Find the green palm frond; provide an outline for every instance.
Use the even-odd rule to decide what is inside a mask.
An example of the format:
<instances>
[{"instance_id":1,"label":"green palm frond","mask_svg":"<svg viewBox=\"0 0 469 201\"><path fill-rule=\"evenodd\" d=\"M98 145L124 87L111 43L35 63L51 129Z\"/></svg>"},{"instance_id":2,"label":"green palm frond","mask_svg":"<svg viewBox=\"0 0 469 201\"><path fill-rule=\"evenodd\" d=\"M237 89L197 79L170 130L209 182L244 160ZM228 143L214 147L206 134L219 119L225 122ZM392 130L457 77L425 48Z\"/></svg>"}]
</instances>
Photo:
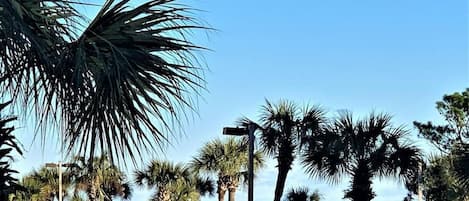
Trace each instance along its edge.
<instances>
[{"instance_id":1,"label":"green palm frond","mask_svg":"<svg viewBox=\"0 0 469 201\"><path fill-rule=\"evenodd\" d=\"M27 200L53 200L54 198L58 198L59 190L58 188L59 184L59 176L57 168L51 168L43 167L38 170L36 170L27 175L23 178L21 183L26 190L19 194ZM68 190L72 187L72 177L71 172L65 170L62 174L63 174L63 179L62 181L64 197L73 196L68 194Z\"/></svg>"},{"instance_id":2,"label":"green palm frond","mask_svg":"<svg viewBox=\"0 0 469 201\"><path fill-rule=\"evenodd\" d=\"M453 164L455 172L458 178L458 182L464 187L469 187L469 145L467 144L458 144L458 145L454 147L452 151L453 159Z\"/></svg>"},{"instance_id":3,"label":"green palm frond","mask_svg":"<svg viewBox=\"0 0 469 201\"><path fill-rule=\"evenodd\" d=\"M0 70L1 80L4 81L1 85L2 91L17 100L21 101L25 111L29 111L29 106L34 106L39 121L53 121L60 114L57 110L61 100L61 86L57 86L61 78L63 69L57 69L56 64L61 62L64 57L64 50L66 50L67 42L76 38L76 21L79 16L69 1L59 0L39 0L35 1L21 0L6 0L0 2L1 11L0 12Z\"/></svg>"},{"instance_id":4,"label":"green palm frond","mask_svg":"<svg viewBox=\"0 0 469 201\"><path fill-rule=\"evenodd\" d=\"M80 14L72 7L76 2L61 0L28 1L24 0L6 0L0 2L0 44L0 78L6 82L0 86L17 100L22 100L26 112L33 105L40 124L44 129L51 125L60 125L68 143L68 151L94 157L96 152L109 153L112 162L117 161L128 155L133 160L144 152L155 152L161 144L166 142L175 127L179 126L185 116L185 111L194 109L195 103L192 98L204 88L205 83L202 76L203 70L199 65L197 51L204 49L190 42L189 38L192 30L203 29L191 15L191 9L175 4L173 0L149 0L134 8L129 6L129 0L107 0L95 18L87 25Z\"/></svg>"},{"instance_id":5,"label":"green palm frond","mask_svg":"<svg viewBox=\"0 0 469 201\"><path fill-rule=\"evenodd\" d=\"M188 167L181 164L176 164L171 162L155 160L150 163L144 170L139 170L134 173L135 177L135 183L139 186L146 185L150 187L155 186L164 186L181 179L183 180L191 178L191 173Z\"/></svg>"},{"instance_id":6,"label":"green palm frond","mask_svg":"<svg viewBox=\"0 0 469 201\"><path fill-rule=\"evenodd\" d=\"M18 180L13 175L19 172L11 168L11 164L14 159L13 154L14 150L17 154L21 155L23 154L22 150L21 145L13 134L14 127L9 125L12 121L16 120L16 116L3 116L6 114L3 114L4 110L12 101L0 104L0 111L2 112L0 115L0 200L7 200L9 194L14 192L23 190L23 188L18 184Z\"/></svg>"},{"instance_id":7,"label":"green palm frond","mask_svg":"<svg viewBox=\"0 0 469 201\"><path fill-rule=\"evenodd\" d=\"M309 195L309 189L304 187L299 187L301 188L292 189L288 192L287 192L285 201L308 201Z\"/></svg>"},{"instance_id":8,"label":"green palm frond","mask_svg":"<svg viewBox=\"0 0 469 201\"><path fill-rule=\"evenodd\" d=\"M71 163L75 164L67 169L74 184L74 189L76 193L85 192L89 195L92 193L96 193L99 199L110 200L114 197L118 197L127 200L132 196L132 191L125 175L119 168L110 161L108 155L104 154L99 157L95 157L88 159L77 155ZM95 189L97 192L90 192L90 189Z\"/></svg>"},{"instance_id":9,"label":"green palm frond","mask_svg":"<svg viewBox=\"0 0 469 201\"><path fill-rule=\"evenodd\" d=\"M336 184L344 174L355 175L358 167L359 167L371 177L376 176L382 177L387 176L400 179L405 182L411 182L417 173L419 164L422 163L422 157L421 150L407 141L406 137L409 131L402 126L394 127L391 122L391 116L386 114L371 113L368 117L356 120L350 111L340 112L338 117L334 118L328 125L323 127L323 133L313 138L308 138L306 142L305 149L302 154L303 164L310 175L320 178L324 178Z\"/></svg>"},{"instance_id":10,"label":"green palm frond","mask_svg":"<svg viewBox=\"0 0 469 201\"><path fill-rule=\"evenodd\" d=\"M195 66L193 51L201 48L186 40L186 34L190 30L204 27L189 24L195 20L186 16L190 9L171 6L172 0L153 0L132 9L127 7L128 0L115 3L109 0L77 41L73 42L71 65L75 68L71 77L72 84L78 86L76 96L72 101L73 107L67 107L71 113L67 138L70 142L70 148L77 147L79 152L83 153L87 152L92 153L98 144L100 149L107 151L112 158L115 154L121 156L127 153L133 158L136 150L140 156L141 149L133 149L140 146L144 149L154 150L159 143L166 141L168 136L166 132L172 129L168 117L179 123L179 112L188 107L192 109L193 105L189 97L190 92L196 92L203 87L203 80L199 73L201 69ZM96 141L100 143L91 143Z\"/></svg>"},{"instance_id":11,"label":"green palm frond","mask_svg":"<svg viewBox=\"0 0 469 201\"><path fill-rule=\"evenodd\" d=\"M226 175L236 175L243 170L247 169L248 155L248 148L246 140L238 140L233 137L229 137L226 141L220 139L216 139L209 142L201 149L196 157L194 157L190 165L193 170L198 173L208 173ZM263 153L260 151L256 151L254 154L254 165L256 170L263 167L265 161Z\"/></svg>"},{"instance_id":12,"label":"green palm frond","mask_svg":"<svg viewBox=\"0 0 469 201\"><path fill-rule=\"evenodd\" d=\"M197 189L201 196L207 196L205 195L212 196L216 193L214 192L216 192L215 181L214 181L208 177L203 177L205 178L199 177L197 176L195 180Z\"/></svg>"},{"instance_id":13,"label":"green palm frond","mask_svg":"<svg viewBox=\"0 0 469 201\"><path fill-rule=\"evenodd\" d=\"M152 189L157 189L152 200L157 200L160 195L165 194L160 191L168 191L164 193L169 193L170 200L178 201L193 200L195 201L200 200L200 196L209 195L213 195L215 190L214 183L211 179L199 177L192 172L190 167L182 164L167 161L153 160L144 170L138 170L134 173L135 183L139 186L146 186Z\"/></svg>"}]
</instances>

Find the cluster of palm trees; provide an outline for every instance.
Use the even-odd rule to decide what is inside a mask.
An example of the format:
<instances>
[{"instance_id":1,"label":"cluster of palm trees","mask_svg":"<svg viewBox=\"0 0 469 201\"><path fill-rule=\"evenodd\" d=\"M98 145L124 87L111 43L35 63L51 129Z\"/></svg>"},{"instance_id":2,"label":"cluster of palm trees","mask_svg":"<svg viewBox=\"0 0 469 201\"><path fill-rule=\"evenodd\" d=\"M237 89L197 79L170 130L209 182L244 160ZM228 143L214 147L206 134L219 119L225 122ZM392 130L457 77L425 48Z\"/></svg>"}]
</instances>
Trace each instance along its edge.
<instances>
[{"instance_id":1,"label":"cluster of palm trees","mask_svg":"<svg viewBox=\"0 0 469 201\"><path fill-rule=\"evenodd\" d=\"M280 101L277 105L267 101L262 108L260 122L257 126L260 134L260 142L263 152L273 157L277 162L278 173L274 195L274 201L280 201L284 191L287 176L295 159L299 159L305 168L308 175L329 181L333 183L337 182L345 175L350 175L352 179L350 188L346 191L344 197L354 201L371 201L375 195L372 189L372 178L387 176L400 179L409 184L414 183L422 158L420 150L409 142L407 137L408 131L403 127L393 126L389 115L372 113L365 118L356 120L350 112L341 112L337 117L327 118L325 112L318 106L300 108L294 103L290 101ZM241 126L251 123L256 123L251 120L244 118L240 121Z\"/></svg>"},{"instance_id":2,"label":"cluster of palm trees","mask_svg":"<svg viewBox=\"0 0 469 201\"><path fill-rule=\"evenodd\" d=\"M276 104L267 101L262 108L259 123L243 117L238 123L242 126L248 124L256 124L260 148L254 155L254 165L256 172L265 166L266 155L276 159L278 172L274 193L274 201L279 201L283 198L289 201L304 201L321 199L318 193L308 194L307 188L291 189L284 198L285 183L294 161L299 160L309 176L327 180L334 184L346 175L351 175L351 187L345 191L344 197L353 201L371 201L375 195L372 189L372 178L390 176L411 184L417 175L418 167L422 160L420 150L407 141L405 128L392 126L390 115L373 113L362 119L356 120L350 112L341 112L337 117L328 118L321 107L305 107L301 109L292 101L281 101ZM247 139L230 137L223 140L217 139L207 142L191 160L184 164L158 160L151 161L145 168L135 171L132 179L128 180L122 171L112 163L108 155L87 159L83 157L77 157L70 163L75 164L65 170L64 195L70 200L111 200L116 197L129 198L131 194L131 183L152 189L154 193L151 200L160 201L173 201L200 200L201 196L217 193L219 201L224 201L228 192L228 201L235 201L236 192L239 186L246 183L248 174L247 169ZM24 177L21 183L27 190L18 192L10 196L10 200L52 200L58 196L57 171L53 169L43 168Z\"/></svg>"},{"instance_id":3,"label":"cluster of palm trees","mask_svg":"<svg viewBox=\"0 0 469 201\"><path fill-rule=\"evenodd\" d=\"M67 177L69 185L65 194L75 200L85 197L89 200L110 200L114 197L130 197L130 188L126 177L114 164L130 158L134 162L145 151L151 153L168 140L168 136L184 116L181 112L195 107L191 95L197 94L204 88L203 71L198 62L196 51L203 49L190 41L188 35L192 30L203 29L190 14L191 10L169 0L148 0L134 7L129 6L130 0L106 0L94 19L90 20L76 9L77 5L89 5L78 1L58 0L1 0L0 5L0 88L3 97L12 98L15 106L22 106L23 111L34 111L44 134L49 126L56 126L68 145L68 152L80 155L73 161L76 166L69 168ZM256 124L261 148L256 154L256 168L263 168L265 155L275 158L278 171L274 194L274 201L280 201L283 197L286 181L295 159L303 164L308 175L328 180L332 183L337 182L346 175L351 175L351 186L345 193L344 197L354 201L369 201L375 197L372 187L372 178L387 176L398 178L412 186L415 180L421 157L420 150L406 141L407 130L402 127L392 125L390 115L372 113L366 117L358 120L348 111L329 119L320 107L308 107L300 108L292 102L284 101L274 104L267 101L263 108L258 122L245 118L239 121L239 125ZM216 190L220 201L224 199L227 192L230 201L234 201L237 188L246 180L246 141L230 139L226 141L215 140L206 144L194 159L186 164L176 164L157 160L150 163L146 169L137 171L135 175L135 184L154 188L154 200L198 200L200 196L214 191L212 179L216 178ZM57 172L49 169L41 169L25 177L21 183L28 189L13 195L14 199L24 199L53 200L58 194L54 184ZM15 118L5 118L1 120L0 145L8 145L0 148L0 170L4 176L0 177L0 199L4 200L18 182L10 175L16 171L9 169L9 162L2 159L10 157L12 150L21 151L11 134L12 128L5 126ZM467 154L460 154L460 159L467 163ZM287 196L301 194L297 189ZM109 155L98 157L100 151Z\"/></svg>"},{"instance_id":4,"label":"cluster of palm trees","mask_svg":"<svg viewBox=\"0 0 469 201\"><path fill-rule=\"evenodd\" d=\"M76 157L71 161L71 165L64 171L62 183L64 197L72 201L86 200L93 201L110 201L115 197L120 197L125 199L130 198L131 192L130 183L126 181L125 174L116 166L111 164L107 155L102 155L88 160L82 157ZM59 181L58 168L43 167L30 173L23 178L20 185L26 188L18 191L10 196L10 201L52 201L59 196Z\"/></svg>"}]
</instances>

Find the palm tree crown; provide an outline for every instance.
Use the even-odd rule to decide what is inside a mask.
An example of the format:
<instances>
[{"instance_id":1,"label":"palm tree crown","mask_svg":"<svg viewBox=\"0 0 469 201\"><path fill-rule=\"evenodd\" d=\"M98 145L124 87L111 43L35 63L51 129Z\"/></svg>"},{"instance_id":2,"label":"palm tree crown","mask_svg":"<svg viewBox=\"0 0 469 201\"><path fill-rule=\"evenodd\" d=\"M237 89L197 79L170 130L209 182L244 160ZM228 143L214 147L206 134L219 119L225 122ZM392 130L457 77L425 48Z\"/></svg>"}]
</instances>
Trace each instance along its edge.
<instances>
[{"instance_id":1,"label":"palm tree crown","mask_svg":"<svg viewBox=\"0 0 469 201\"><path fill-rule=\"evenodd\" d=\"M295 103L288 101L281 101L276 105L266 100L266 104L262 108L260 122L257 126L261 132L260 143L262 146L264 152L274 157L277 161L278 174L276 183L274 201L280 201L283 194L284 189L288 173L291 169L296 156L302 144L302 139L306 136L316 136L320 128L325 121L324 111L319 107L316 106L299 109ZM254 122L248 119L244 119L240 121L243 126Z\"/></svg>"},{"instance_id":2,"label":"palm tree crown","mask_svg":"<svg viewBox=\"0 0 469 201\"><path fill-rule=\"evenodd\" d=\"M57 168L52 168L42 167L41 169L34 171L27 175L22 179L21 184L25 190L18 191L10 198L15 201L24 201L28 200L35 201L53 201L54 199L58 199L59 193L59 177L58 173ZM73 182L72 180L72 176L69 171L64 171L62 183L63 187L63 193L64 197L72 196L67 192L72 186Z\"/></svg>"},{"instance_id":3,"label":"palm tree crown","mask_svg":"<svg viewBox=\"0 0 469 201\"><path fill-rule=\"evenodd\" d=\"M52 0L2 0L0 4L0 77L3 82L0 88L25 106L24 111L28 111L33 106L43 129L58 120L69 146L69 151L74 150L82 155L88 153L92 158L96 149L109 153L111 161L127 156L133 157L141 155L140 151L153 150L168 138L166 130L172 130L171 122L180 122L180 114L187 108L195 108L191 99L191 92L197 92L205 86L195 52L203 48L193 44L187 39L189 30L205 28L197 25L197 20L188 15L190 9L173 3L173 0L149 0L135 7L129 7L129 0L106 0L96 17L88 23L85 16L75 9L75 4L87 4L74 1Z\"/></svg>"},{"instance_id":4,"label":"palm tree crown","mask_svg":"<svg viewBox=\"0 0 469 201\"><path fill-rule=\"evenodd\" d=\"M218 176L217 187L217 191L220 201L224 199L225 192L229 190L230 194L229 197L230 201L234 201L235 192L237 188L242 181L247 181L248 149L246 140L237 140L231 137L224 141L217 139L205 144L191 163L191 165L195 172L202 173L214 174ZM264 159L261 151L256 151L254 154L254 167L256 171L264 165Z\"/></svg>"},{"instance_id":5,"label":"palm tree crown","mask_svg":"<svg viewBox=\"0 0 469 201\"><path fill-rule=\"evenodd\" d=\"M195 201L200 200L200 195L212 195L214 190L213 184L212 180L200 178L194 174L189 167L181 164L176 164L171 162L165 161L154 160L143 170L135 171L135 183L140 186L147 186L151 188L156 187L156 192L152 199L156 201L182 201L191 200Z\"/></svg>"},{"instance_id":6,"label":"palm tree crown","mask_svg":"<svg viewBox=\"0 0 469 201\"><path fill-rule=\"evenodd\" d=\"M335 182L344 173L352 175L352 188L346 191L345 197L355 201L368 201L373 199L374 194L371 188L371 179L375 176L390 176L409 181L417 174L418 165L421 160L420 150L416 147L404 142L405 136L408 132L402 127L393 128L391 122L391 118L389 115L372 113L370 116L362 120L354 121L351 113L345 111L327 127L324 127L322 135L315 138L309 138L303 156L303 163L306 167L308 172L312 175L331 179Z\"/></svg>"},{"instance_id":7,"label":"palm tree crown","mask_svg":"<svg viewBox=\"0 0 469 201\"><path fill-rule=\"evenodd\" d=\"M76 157L74 161L75 166L68 169L73 179L76 194L81 191L88 195L88 200L93 201L98 200L111 201L113 197L119 197L126 200L130 199L131 193L130 185L126 180L125 174L116 166L111 163L106 154L90 159L86 159L83 157Z\"/></svg>"},{"instance_id":8,"label":"palm tree crown","mask_svg":"<svg viewBox=\"0 0 469 201\"><path fill-rule=\"evenodd\" d=\"M308 188L304 187L299 187L301 188L294 188L287 192L285 201L319 201L321 200L321 196L317 190L310 194L309 192L310 192Z\"/></svg>"}]
</instances>

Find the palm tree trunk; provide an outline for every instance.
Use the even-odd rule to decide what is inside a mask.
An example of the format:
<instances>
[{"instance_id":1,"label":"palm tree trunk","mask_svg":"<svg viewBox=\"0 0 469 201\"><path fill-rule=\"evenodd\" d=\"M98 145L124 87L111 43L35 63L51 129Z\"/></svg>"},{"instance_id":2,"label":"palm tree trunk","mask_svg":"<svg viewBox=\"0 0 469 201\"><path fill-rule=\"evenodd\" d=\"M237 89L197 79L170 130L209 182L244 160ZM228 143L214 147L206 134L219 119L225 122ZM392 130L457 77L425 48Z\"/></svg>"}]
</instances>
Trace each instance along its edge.
<instances>
[{"instance_id":1,"label":"palm tree trunk","mask_svg":"<svg viewBox=\"0 0 469 201\"><path fill-rule=\"evenodd\" d=\"M97 188L94 181L91 181L91 183L89 187L88 194L88 200L91 201L96 201L97 199Z\"/></svg>"},{"instance_id":2,"label":"palm tree trunk","mask_svg":"<svg viewBox=\"0 0 469 201\"><path fill-rule=\"evenodd\" d=\"M167 189L163 186L159 186L161 187L158 187L158 192L156 196L156 200L159 201L169 201L171 198L170 194Z\"/></svg>"},{"instance_id":3,"label":"palm tree trunk","mask_svg":"<svg viewBox=\"0 0 469 201\"><path fill-rule=\"evenodd\" d=\"M224 201L225 194L226 190L220 190L220 189L217 191L218 195L218 200L220 201Z\"/></svg>"},{"instance_id":4,"label":"palm tree trunk","mask_svg":"<svg viewBox=\"0 0 469 201\"><path fill-rule=\"evenodd\" d=\"M372 173L366 161L363 160L358 162L358 165L352 175L353 179L352 180L352 184L351 189L347 190L345 195L344 198L347 198L353 201L371 201L375 196L371 186L372 184Z\"/></svg>"},{"instance_id":5,"label":"palm tree trunk","mask_svg":"<svg viewBox=\"0 0 469 201\"><path fill-rule=\"evenodd\" d=\"M231 201L235 201L236 188L229 188L229 199L227 200Z\"/></svg>"},{"instance_id":6,"label":"palm tree trunk","mask_svg":"<svg viewBox=\"0 0 469 201\"><path fill-rule=\"evenodd\" d=\"M225 194L227 190L227 187L225 183L222 179L223 178L219 178L217 182L217 187L218 201L224 201Z\"/></svg>"},{"instance_id":7,"label":"palm tree trunk","mask_svg":"<svg viewBox=\"0 0 469 201\"><path fill-rule=\"evenodd\" d=\"M278 168L278 172L276 184L274 199L274 201L280 201L283 194L284 189L286 181L287 176L290 169L290 165L286 164L282 164L279 162Z\"/></svg>"}]
</instances>

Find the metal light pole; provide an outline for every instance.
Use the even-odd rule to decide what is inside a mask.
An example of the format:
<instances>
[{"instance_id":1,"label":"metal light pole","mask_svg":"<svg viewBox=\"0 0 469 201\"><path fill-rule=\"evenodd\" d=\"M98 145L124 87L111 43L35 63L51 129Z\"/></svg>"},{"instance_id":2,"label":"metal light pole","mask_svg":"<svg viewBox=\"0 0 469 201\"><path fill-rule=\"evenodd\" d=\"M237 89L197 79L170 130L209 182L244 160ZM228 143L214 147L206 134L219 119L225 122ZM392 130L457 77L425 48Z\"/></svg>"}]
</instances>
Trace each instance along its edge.
<instances>
[{"instance_id":1,"label":"metal light pole","mask_svg":"<svg viewBox=\"0 0 469 201\"><path fill-rule=\"evenodd\" d=\"M63 187L62 182L63 178L62 173L62 167L72 167L76 165L72 163L63 163L59 161L58 163L46 163L45 166L51 168L57 168L59 179L59 199L57 200L62 201L63 199Z\"/></svg>"},{"instance_id":2,"label":"metal light pole","mask_svg":"<svg viewBox=\"0 0 469 201\"><path fill-rule=\"evenodd\" d=\"M248 135L248 139L249 143L248 144L249 148L248 152L248 201L253 201L254 183L253 184L254 174L254 145L256 125L254 124L249 124L247 128L237 128L227 127L223 128L223 134L228 135L233 135L237 136Z\"/></svg>"},{"instance_id":3,"label":"metal light pole","mask_svg":"<svg viewBox=\"0 0 469 201\"><path fill-rule=\"evenodd\" d=\"M57 168L59 179L59 193L58 191L59 196L58 201L63 201L63 187L62 183L63 179L62 171L62 167L71 167L75 164L67 163L62 163L63 159L64 146L63 142L64 142L63 138L63 134L61 135L60 136L60 159L57 164L55 163L46 163L46 167Z\"/></svg>"},{"instance_id":4,"label":"metal light pole","mask_svg":"<svg viewBox=\"0 0 469 201\"><path fill-rule=\"evenodd\" d=\"M253 178L254 180L254 142L255 138L254 133L256 129L255 125L251 124L248 127L248 137L249 145L248 172L248 201L253 201L254 183Z\"/></svg>"}]
</instances>

